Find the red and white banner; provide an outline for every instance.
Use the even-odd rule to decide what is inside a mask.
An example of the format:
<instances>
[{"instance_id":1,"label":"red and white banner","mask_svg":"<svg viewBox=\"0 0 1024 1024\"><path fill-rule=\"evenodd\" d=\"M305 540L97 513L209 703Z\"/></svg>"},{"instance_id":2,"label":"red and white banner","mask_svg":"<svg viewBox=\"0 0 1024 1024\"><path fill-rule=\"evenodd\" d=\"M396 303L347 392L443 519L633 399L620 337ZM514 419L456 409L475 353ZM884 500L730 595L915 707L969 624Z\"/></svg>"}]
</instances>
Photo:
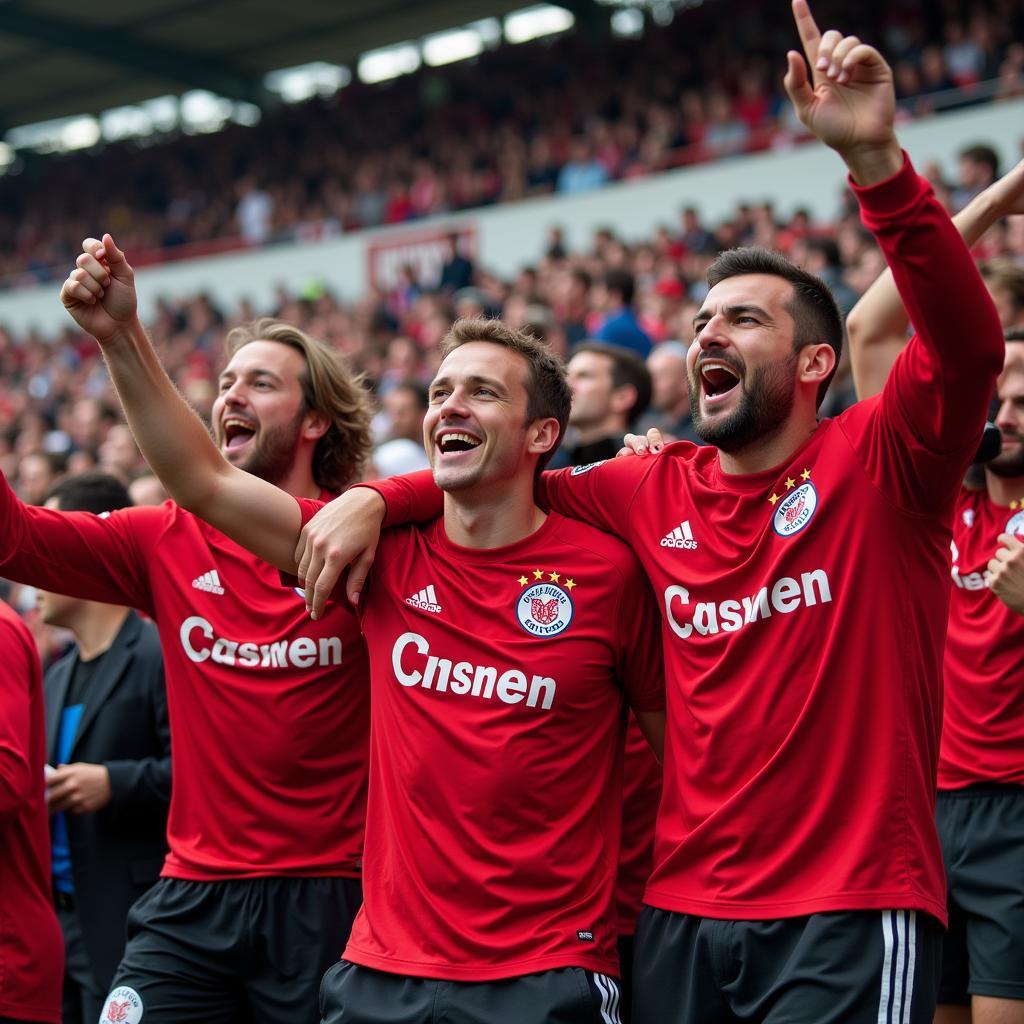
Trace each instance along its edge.
<instances>
[{"instance_id":1,"label":"red and white banner","mask_svg":"<svg viewBox=\"0 0 1024 1024\"><path fill-rule=\"evenodd\" d=\"M441 225L417 231L403 232L389 232L371 241L367 247L368 277L372 286L386 292L394 290L400 284L402 268L408 266L412 267L414 281L426 290L437 286L442 267L450 257L450 236L458 234L460 254L470 259L474 259L477 248L477 233L474 223L464 223L453 226Z\"/></svg>"}]
</instances>

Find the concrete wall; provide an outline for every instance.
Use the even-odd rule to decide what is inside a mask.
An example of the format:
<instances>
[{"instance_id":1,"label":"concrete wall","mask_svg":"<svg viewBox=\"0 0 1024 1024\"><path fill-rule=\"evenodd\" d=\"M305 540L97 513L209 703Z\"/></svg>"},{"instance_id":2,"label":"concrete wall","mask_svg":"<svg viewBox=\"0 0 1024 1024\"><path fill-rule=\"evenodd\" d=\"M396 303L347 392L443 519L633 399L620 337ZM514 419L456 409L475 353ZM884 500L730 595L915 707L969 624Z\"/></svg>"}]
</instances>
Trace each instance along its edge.
<instances>
[{"instance_id":1,"label":"concrete wall","mask_svg":"<svg viewBox=\"0 0 1024 1024\"><path fill-rule=\"evenodd\" d=\"M368 248L421 238L425 230L461 225L475 232L478 261L505 276L538 258L547 227L561 224L571 247L584 247L595 227L608 224L629 240L649 237L659 224L676 225L681 205L695 204L710 223L729 215L738 201L772 200L783 215L803 205L817 218L828 219L836 210L845 179L843 164L833 152L813 143L790 150L728 159L709 165L683 169L636 182L614 184L596 192L576 197L546 197L399 226L355 233L331 241L274 246L255 251L145 268L137 275L143 314L147 315L157 297L189 294L206 289L227 306L246 296L263 312L279 282L294 289L316 279L347 299L362 295L368 284ZM951 178L955 176L955 155L962 147L982 141L997 149L1006 168L1019 158L1024 126L1024 101L1011 101L936 116L900 128L900 139L918 165L937 160ZM49 333L65 323L56 283L0 295L0 322L17 333L33 326Z\"/></svg>"}]
</instances>

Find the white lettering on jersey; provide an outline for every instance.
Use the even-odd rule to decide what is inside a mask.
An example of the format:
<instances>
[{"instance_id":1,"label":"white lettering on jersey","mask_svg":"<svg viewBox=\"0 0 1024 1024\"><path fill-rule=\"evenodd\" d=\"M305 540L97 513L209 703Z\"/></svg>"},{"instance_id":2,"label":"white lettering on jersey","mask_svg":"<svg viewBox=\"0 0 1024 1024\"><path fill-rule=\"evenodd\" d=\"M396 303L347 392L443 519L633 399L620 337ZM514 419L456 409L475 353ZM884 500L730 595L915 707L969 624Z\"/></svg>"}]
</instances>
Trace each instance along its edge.
<instances>
[{"instance_id":1,"label":"white lettering on jersey","mask_svg":"<svg viewBox=\"0 0 1024 1024\"><path fill-rule=\"evenodd\" d=\"M760 588L756 594L717 602L697 602L688 621L682 619L683 613L679 606L690 606L690 592L680 584L666 588L664 595L666 617L673 632L682 639L689 639L695 632L701 636L715 635L721 632L734 632L746 625L771 617L774 613L789 614L797 610L801 605L812 606L831 602L832 598L828 576L824 569L817 569L811 572L802 573L799 580L791 577L782 577L771 584Z\"/></svg>"},{"instance_id":2,"label":"white lettering on jersey","mask_svg":"<svg viewBox=\"0 0 1024 1024\"><path fill-rule=\"evenodd\" d=\"M333 636L316 639L306 636L299 636L290 641L285 639L268 643L242 642L222 637L215 637L213 627L206 619L199 616L190 616L183 621L179 633L180 641L187 657L194 663L202 663L208 660L218 664L248 668L277 668L284 667L307 668L342 664L342 643L339 637Z\"/></svg>"},{"instance_id":3,"label":"white lettering on jersey","mask_svg":"<svg viewBox=\"0 0 1024 1024\"><path fill-rule=\"evenodd\" d=\"M525 672L512 668L503 671L493 666L478 666L466 661L456 661L431 654L428 640L415 632L406 632L396 639L392 653L393 671L398 682L405 688L419 687L441 693L446 692L489 699L497 698L505 704L515 704L525 701L527 707L540 707L546 711L552 707L557 686L555 680L545 676L533 675L528 678Z\"/></svg>"},{"instance_id":4,"label":"white lettering on jersey","mask_svg":"<svg viewBox=\"0 0 1024 1024\"><path fill-rule=\"evenodd\" d=\"M960 553L955 541L951 541L951 552L953 564L951 568L951 578L957 587L968 590L981 590L991 586L991 575L987 570L983 573L974 572L964 575L960 573L958 562Z\"/></svg>"}]
</instances>

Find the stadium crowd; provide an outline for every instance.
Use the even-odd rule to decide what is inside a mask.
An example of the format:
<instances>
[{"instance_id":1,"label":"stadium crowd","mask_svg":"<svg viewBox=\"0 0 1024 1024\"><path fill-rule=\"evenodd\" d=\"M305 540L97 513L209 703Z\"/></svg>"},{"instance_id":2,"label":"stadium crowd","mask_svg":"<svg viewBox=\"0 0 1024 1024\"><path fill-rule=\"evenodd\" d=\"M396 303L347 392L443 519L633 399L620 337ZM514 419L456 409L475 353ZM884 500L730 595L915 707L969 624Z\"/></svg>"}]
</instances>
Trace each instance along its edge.
<instances>
[{"instance_id":1,"label":"stadium crowd","mask_svg":"<svg viewBox=\"0 0 1024 1024\"><path fill-rule=\"evenodd\" d=\"M807 134L792 116L775 73L785 50L785 10L750 0L721 0L681 11L667 28L650 24L641 39L613 39L605 32L580 30L551 40L487 51L477 61L419 72L376 87L355 82L331 97L269 111L256 127L227 126L221 133L112 143L97 151L46 157L23 153L17 173L0 177L0 228L11 242L0 257L0 288L58 278L92 224L108 224L137 256L136 264L241 246L312 238L551 192L577 192L699 161L793 143ZM926 115L938 103L948 107L1024 95L1024 13L1012 0L935 4L904 0L898 3L865 3L848 10L838 3L824 4L852 20L859 37L881 40L892 56L903 117ZM115 166L125 185L114 196L97 197L87 183Z\"/></svg>"},{"instance_id":2,"label":"stadium crowd","mask_svg":"<svg viewBox=\"0 0 1024 1024\"><path fill-rule=\"evenodd\" d=\"M0 605L0 826L16 837L0 867L25 873L0 899L41 922L29 937L0 932L12 970L0 976L0 1024L217 1020L361 1022L452 1021L627 1021L635 940L635 1024L715 1024L727 1020L932 1024L1017 1023L1024 1001L1016 966L1024 928L1014 897L1020 850L1020 640L1024 635L1024 160L1004 177L988 145L963 150L956 182L912 165L896 139L892 78L882 56L853 37L819 31L804 0L792 7L807 63L790 48L785 88L799 122L845 161L853 183L831 223L745 204L714 225L688 205L652 238L629 242L601 228L584 251L569 251L558 227L538 242L536 262L505 281L452 246L436 281L414 277L346 304L318 284L276 295L272 321L201 295L164 301L143 328L131 264L110 233L88 238L65 263L61 301L74 322L57 339L0 333L0 578L44 655L45 685L24 627ZM938 12L943 76L966 87L1016 59L1000 37L998 4L963 17L950 6ZM920 24L897 3L879 24L899 84L931 72ZM1007 447L965 488L989 409ZM663 435L614 460L623 432L652 427ZM90 909L109 886L108 914ZM353 601L327 601L337 582Z\"/></svg>"},{"instance_id":3,"label":"stadium crowd","mask_svg":"<svg viewBox=\"0 0 1024 1024\"><path fill-rule=\"evenodd\" d=\"M780 251L828 282L846 313L880 272L883 258L849 198L831 223L814 223L804 211L782 220L768 204L739 205L731 218L708 226L694 207L680 209L677 223L640 242L626 242L608 230L598 230L587 251L569 252L557 227L538 243L538 260L507 281L454 252L436 281L417 281L411 274L391 293L371 292L354 304L343 302L314 282L300 295L281 289L269 313L326 341L364 375L376 399L375 440L419 440L419 428L392 393L397 387L422 414L426 403L399 385L426 386L439 362L439 342L458 316L495 315L542 338L563 358L584 340L603 340L635 349L645 358L664 341L690 342L693 316L704 296L706 271L717 252L739 245L760 245ZM102 467L130 483L146 469L121 418L110 381L93 341L69 325L58 338L30 335L15 337L0 327L0 467L26 501L38 502L60 475ZM163 302L148 326L166 368L193 406L207 419L215 396L213 381L223 362L222 339L227 330L255 318L251 304L223 310L206 294ZM1024 300L1024 269L1024 216L997 223L972 250L978 259L990 264L1019 320ZM979 144L961 155L959 179L945 182L936 166L925 170L941 200L953 212L999 176L993 150ZM659 373L654 412L642 424L667 426L670 436L688 437L685 380L679 371L670 386L666 373ZM852 381L844 361L826 400L826 413L835 414L853 402ZM146 478L140 487L155 499L161 492ZM383 471L387 472L398 446L384 453ZM655 360L656 367L673 362L663 354Z\"/></svg>"}]
</instances>

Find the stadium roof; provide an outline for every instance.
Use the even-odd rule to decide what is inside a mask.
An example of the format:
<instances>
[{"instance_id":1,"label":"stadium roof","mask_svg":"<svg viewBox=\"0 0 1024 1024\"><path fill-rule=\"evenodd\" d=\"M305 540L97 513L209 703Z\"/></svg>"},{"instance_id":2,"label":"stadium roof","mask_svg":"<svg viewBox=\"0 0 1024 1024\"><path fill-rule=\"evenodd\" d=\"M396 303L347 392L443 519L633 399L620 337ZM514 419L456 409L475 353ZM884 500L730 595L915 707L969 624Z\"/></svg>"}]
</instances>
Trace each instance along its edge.
<instances>
[{"instance_id":1,"label":"stadium roof","mask_svg":"<svg viewBox=\"0 0 1024 1024\"><path fill-rule=\"evenodd\" d=\"M484 18L499 16L529 4L530 0L294 0L112 0L96 6L67 0L0 0L0 133L12 127L79 114L90 114L168 94L203 88L226 98L264 105L269 99L262 79L268 71L315 61L352 65L360 53ZM563 7L578 10L591 4L592 0L559 0Z\"/></svg>"}]
</instances>

